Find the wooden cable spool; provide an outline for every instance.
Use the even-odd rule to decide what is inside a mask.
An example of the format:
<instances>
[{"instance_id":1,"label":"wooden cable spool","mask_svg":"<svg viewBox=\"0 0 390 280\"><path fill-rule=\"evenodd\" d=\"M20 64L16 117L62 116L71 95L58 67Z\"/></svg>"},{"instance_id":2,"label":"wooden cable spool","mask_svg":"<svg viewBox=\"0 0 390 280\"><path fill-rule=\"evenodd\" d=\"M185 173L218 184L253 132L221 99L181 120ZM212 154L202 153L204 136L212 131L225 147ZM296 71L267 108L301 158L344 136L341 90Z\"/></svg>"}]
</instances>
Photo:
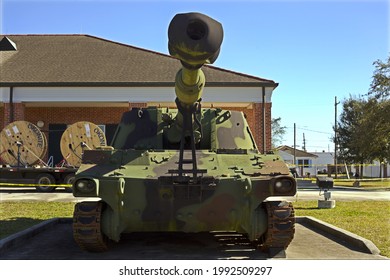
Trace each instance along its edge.
<instances>
[{"instance_id":1,"label":"wooden cable spool","mask_svg":"<svg viewBox=\"0 0 390 280\"><path fill-rule=\"evenodd\" d=\"M69 165L77 167L81 165L81 161L84 150L90 150L95 149L98 147L106 146L106 138L103 131L96 125L90 122L85 121L81 121L73 124L68 127L64 132L61 137L60 146L62 155Z\"/></svg>"},{"instance_id":2,"label":"wooden cable spool","mask_svg":"<svg viewBox=\"0 0 390 280\"><path fill-rule=\"evenodd\" d=\"M47 140L45 134L41 132L39 128L33 124L27 121L16 121L7 125L0 133L0 157L3 162L12 166L30 166L35 164L38 162L44 163L41 159L47 151Z\"/></svg>"}]
</instances>

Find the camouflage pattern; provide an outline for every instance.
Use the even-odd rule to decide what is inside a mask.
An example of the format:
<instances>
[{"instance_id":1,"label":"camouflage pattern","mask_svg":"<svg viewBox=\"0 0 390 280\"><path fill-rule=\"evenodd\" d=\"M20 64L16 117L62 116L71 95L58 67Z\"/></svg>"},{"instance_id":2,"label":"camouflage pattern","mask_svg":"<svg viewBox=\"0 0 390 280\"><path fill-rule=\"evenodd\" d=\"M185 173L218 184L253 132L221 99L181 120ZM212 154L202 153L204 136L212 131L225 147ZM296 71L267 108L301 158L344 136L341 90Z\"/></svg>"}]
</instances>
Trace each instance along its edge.
<instances>
[{"instance_id":1,"label":"camouflage pattern","mask_svg":"<svg viewBox=\"0 0 390 280\"><path fill-rule=\"evenodd\" d=\"M111 145L95 150L85 151L82 164L78 171L74 185L74 197L100 198L104 206L101 210L96 207L95 211L99 217L102 235L118 242L122 233L145 231L174 231L193 232L229 230L248 234L249 240L260 243L268 242L270 248L279 232L269 233L268 241L263 241L275 215L268 213L274 211L279 220L288 219L287 227L284 223L281 227L288 228L287 241L275 245L285 247L291 241L293 232L293 211L289 208L280 212L275 204L265 207L266 199L275 196L293 196L296 191L296 184L286 165L277 154L260 154L243 113L219 109L202 109L199 102L204 83L200 66L215 60L220 46L213 46L213 50L206 55L199 50L202 40L197 37L194 50L172 39L178 31L172 31L171 26L182 25L187 26L197 20L206 29L196 34L209 34L206 28L218 29L222 32L221 26L206 16L194 13L175 16L170 25L170 53L181 59L183 66L176 77L177 108L134 108L123 115ZM75 238L82 247L93 250L99 250L92 246L88 247L80 233L84 230L80 217L86 218L88 210L75 215ZM223 41L219 38L218 45Z\"/></svg>"}]
</instances>

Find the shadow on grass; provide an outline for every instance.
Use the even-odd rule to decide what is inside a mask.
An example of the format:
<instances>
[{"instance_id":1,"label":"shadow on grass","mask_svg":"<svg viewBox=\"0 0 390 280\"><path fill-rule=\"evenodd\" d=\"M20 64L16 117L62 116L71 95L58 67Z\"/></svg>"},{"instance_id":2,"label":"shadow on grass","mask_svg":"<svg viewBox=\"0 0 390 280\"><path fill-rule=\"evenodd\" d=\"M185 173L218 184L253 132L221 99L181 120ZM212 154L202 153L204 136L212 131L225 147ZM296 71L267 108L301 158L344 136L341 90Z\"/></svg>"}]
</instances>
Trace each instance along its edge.
<instances>
[{"instance_id":1,"label":"shadow on grass","mask_svg":"<svg viewBox=\"0 0 390 280\"><path fill-rule=\"evenodd\" d=\"M7 220L0 220L0 239L2 239L6 237L16 233L24 230L30 227L45 221L46 220L30 218L22 217L17 217Z\"/></svg>"}]
</instances>

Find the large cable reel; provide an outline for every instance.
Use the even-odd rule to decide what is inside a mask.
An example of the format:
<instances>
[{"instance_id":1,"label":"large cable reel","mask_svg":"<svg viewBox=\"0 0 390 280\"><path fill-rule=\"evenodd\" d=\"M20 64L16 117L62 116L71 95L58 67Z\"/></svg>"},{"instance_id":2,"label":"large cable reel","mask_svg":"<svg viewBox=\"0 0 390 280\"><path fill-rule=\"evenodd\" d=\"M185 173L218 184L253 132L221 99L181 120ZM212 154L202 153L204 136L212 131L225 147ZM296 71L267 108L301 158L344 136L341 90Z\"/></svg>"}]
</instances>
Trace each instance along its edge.
<instances>
[{"instance_id":1,"label":"large cable reel","mask_svg":"<svg viewBox=\"0 0 390 280\"><path fill-rule=\"evenodd\" d=\"M90 122L85 121L81 121L75 123L71 125L66 129L62 135L60 143L61 152L63 157L69 165L79 167L81 164L82 156L85 150L92 150L98 147L106 146L106 138L104 133L102 129L98 126Z\"/></svg>"},{"instance_id":2,"label":"large cable reel","mask_svg":"<svg viewBox=\"0 0 390 280\"><path fill-rule=\"evenodd\" d=\"M0 133L0 157L3 162L12 166L28 166L33 165L39 162L44 162L40 159L47 153L47 140L45 134L41 132L39 128L33 124L27 121L16 121L7 125Z\"/></svg>"}]
</instances>

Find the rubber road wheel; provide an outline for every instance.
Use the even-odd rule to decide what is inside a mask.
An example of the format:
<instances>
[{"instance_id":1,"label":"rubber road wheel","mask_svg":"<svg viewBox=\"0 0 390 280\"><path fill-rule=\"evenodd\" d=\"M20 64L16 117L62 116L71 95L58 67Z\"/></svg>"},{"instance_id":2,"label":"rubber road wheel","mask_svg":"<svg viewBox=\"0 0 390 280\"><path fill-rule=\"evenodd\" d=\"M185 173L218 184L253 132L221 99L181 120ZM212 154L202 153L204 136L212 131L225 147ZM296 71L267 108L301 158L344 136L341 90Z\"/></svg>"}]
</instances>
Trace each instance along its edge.
<instances>
[{"instance_id":1,"label":"rubber road wheel","mask_svg":"<svg viewBox=\"0 0 390 280\"><path fill-rule=\"evenodd\" d=\"M55 180L55 178L50 174L44 173L38 175L35 181L36 184L45 185L52 185L56 183ZM48 186L36 186L36 189L41 192L50 192L54 191L56 187Z\"/></svg>"}]
</instances>

